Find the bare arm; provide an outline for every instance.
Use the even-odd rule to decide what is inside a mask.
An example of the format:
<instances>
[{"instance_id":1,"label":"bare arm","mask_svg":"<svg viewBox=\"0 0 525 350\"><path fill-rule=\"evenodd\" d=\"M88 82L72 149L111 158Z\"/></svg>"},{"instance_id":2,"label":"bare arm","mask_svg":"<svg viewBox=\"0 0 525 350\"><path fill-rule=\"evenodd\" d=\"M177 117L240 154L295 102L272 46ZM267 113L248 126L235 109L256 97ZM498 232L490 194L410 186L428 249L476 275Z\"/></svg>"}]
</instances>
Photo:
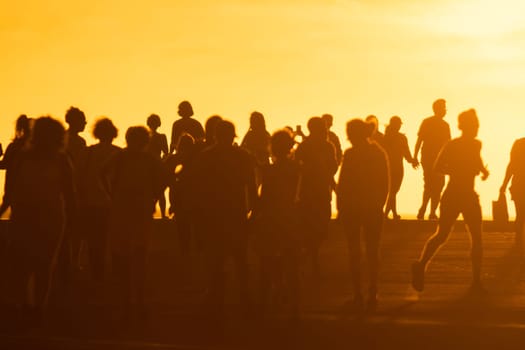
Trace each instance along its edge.
<instances>
[{"instance_id":1,"label":"bare arm","mask_svg":"<svg viewBox=\"0 0 525 350\"><path fill-rule=\"evenodd\" d=\"M419 163L418 156L422 143L422 141L421 137L418 136L415 147L414 156L414 161L417 165Z\"/></svg>"},{"instance_id":2,"label":"bare arm","mask_svg":"<svg viewBox=\"0 0 525 350\"><path fill-rule=\"evenodd\" d=\"M166 135L162 134L162 140L161 145L162 157L165 158L169 152L168 146L167 139Z\"/></svg>"}]
</instances>

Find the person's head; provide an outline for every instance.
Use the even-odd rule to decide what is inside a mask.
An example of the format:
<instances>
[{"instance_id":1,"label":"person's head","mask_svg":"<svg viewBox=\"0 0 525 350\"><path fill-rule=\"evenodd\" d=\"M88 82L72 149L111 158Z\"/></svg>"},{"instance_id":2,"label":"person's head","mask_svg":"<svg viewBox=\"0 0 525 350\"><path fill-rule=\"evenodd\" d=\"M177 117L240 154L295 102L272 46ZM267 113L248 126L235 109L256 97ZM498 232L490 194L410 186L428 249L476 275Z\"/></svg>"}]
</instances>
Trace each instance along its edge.
<instances>
[{"instance_id":1,"label":"person's head","mask_svg":"<svg viewBox=\"0 0 525 350\"><path fill-rule=\"evenodd\" d=\"M289 130L285 129L284 130L280 130L276 132L272 135L270 143L271 145L271 150L272 156L276 159L281 159L285 158L289 156L290 152L294 145L294 141L292 133Z\"/></svg>"},{"instance_id":2,"label":"person's head","mask_svg":"<svg viewBox=\"0 0 525 350\"><path fill-rule=\"evenodd\" d=\"M70 107L67 111L65 116L65 120L68 125L69 125L69 129L71 132L78 133L84 131L86 124L86 118L84 112L79 109L76 107Z\"/></svg>"},{"instance_id":3,"label":"person's head","mask_svg":"<svg viewBox=\"0 0 525 350\"><path fill-rule=\"evenodd\" d=\"M353 146L358 146L363 144L368 143L368 139L372 134L374 130L374 123L366 122L361 119L356 118L349 121L346 126L346 130L348 139Z\"/></svg>"},{"instance_id":4,"label":"person's head","mask_svg":"<svg viewBox=\"0 0 525 350\"><path fill-rule=\"evenodd\" d=\"M147 125L150 129L154 131L159 127L161 126L161 121L160 117L156 114L151 114L147 119Z\"/></svg>"},{"instance_id":5,"label":"person's head","mask_svg":"<svg viewBox=\"0 0 525 350\"><path fill-rule=\"evenodd\" d=\"M178 114L183 118L188 118L194 115L193 109L191 104L187 101L184 101L180 103L178 107Z\"/></svg>"},{"instance_id":6,"label":"person's head","mask_svg":"<svg viewBox=\"0 0 525 350\"><path fill-rule=\"evenodd\" d=\"M109 142L110 143L117 137L118 133L118 129L114 125L110 118L103 117L105 118L98 119L95 123L92 133L94 137L103 143Z\"/></svg>"},{"instance_id":7,"label":"person's head","mask_svg":"<svg viewBox=\"0 0 525 350\"><path fill-rule=\"evenodd\" d=\"M475 138L477 135L479 128L479 121L475 109L469 109L459 114L458 119L458 127L462 132L463 136Z\"/></svg>"},{"instance_id":8,"label":"person's head","mask_svg":"<svg viewBox=\"0 0 525 350\"><path fill-rule=\"evenodd\" d=\"M205 135L206 141L208 144L215 143L216 137L216 129L217 125L222 119L223 118L218 115L214 115L210 117L206 120L205 127Z\"/></svg>"},{"instance_id":9,"label":"person's head","mask_svg":"<svg viewBox=\"0 0 525 350\"><path fill-rule=\"evenodd\" d=\"M379 123L378 118L374 115L368 115L365 119L366 122L369 123L373 124L374 127L373 130L372 134L375 134L378 130L379 127Z\"/></svg>"},{"instance_id":10,"label":"person's head","mask_svg":"<svg viewBox=\"0 0 525 350\"><path fill-rule=\"evenodd\" d=\"M30 136L30 123L31 125L30 119L24 113L17 118L15 126L15 139L26 138Z\"/></svg>"},{"instance_id":11,"label":"person's head","mask_svg":"<svg viewBox=\"0 0 525 350\"><path fill-rule=\"evenodd\" d=\"M55 153L63 149L64 144L65 130L62 124L57 120L48 116L38 117L34 123L32 130L30 146L33 150L45 153Z\"/></svg>"},{"instance_id":12,"label":"person's head","mask_svg":"<svg viewBox=\"0 0 525 350\"><path fill-rule=\"evenodd\" d=\"M441 118L443 118L446 114L447 111L446 106L446 101L443 99L437 99L437 100L433 102L432 108L434 113L434 116Z\"/></svg>"},{"instance_id":13,"label":"person's head","mask_svg":"<svg viewBox=\"0 0 525 350\"><path fill-rule=\"evenodd\" d=\"M326 125L328 131L332 127L333 123L333 116L330 114L323 114L321 118L322 118Z\"/></svg>"},{"instance_id":14,"label":"person's head","mask_svg":"<svg viewBox=\"0 0 525 350\"><path fill-rule=\"evenodd\" d=\"M402 125L402 121L400 117L398 116L394 116L390 118L389 124L387 128L390 130L388 131L397 132L400 130L400 129Z\"/></svg>"},{"instance_id":15,"label":"person's head","mask_svg":"<svg viewBox=\"0 0 525 350\"><path fill-rule=\"evenodd\" d=\"M308 120L307 127L309 131L309 136L315 139L321 139L326 140L328 136L327 129L326 125L322 118L318 117L313 117Z\"/></svg>"},{"instance_id":16,"label":"person's head","mask_svg":"<svg viewBox=\"0 0 525 350\"><path fill-rule=\"evenodd\" d=\"M147 128L142 126L131 126L127 131L125 137L128 149L136 152L140 152L145 150L149 142L150 136L149 132Z\"/></svg>"},{"instance_id":17,"label":"person's head","mask_svg":"<svg viewBox=\"0 0 525 350\"><path fill-rule=\"evenodd\" d=\"M235 131L235 127L233 123L229 121L223 120L221 120L221 121L217 123L216 130L216 140L217 144L222 145L232 145L234 139L236 135Z\"/></svg>"},{"instance_id":18,"label":"person's head","mask_svg":"<svg viewBox=\"0 0 525 350\"><path fill-rule=\"evenodd\" d=\"M255 111L251 113L250 118L250 128L254 131L261 131L266 130L265 118L264 117L262 113Z\"/></svg>"},{"instance_id":19,"label":"person's head","mask_svg":"<svg viewBox=\"0 0 525 350\"><path fill-rule=\"evenodd\" d=\"M177 153L185 153L189 151L194 147L195 141L193 137L189 134L187 133L183 133L180 137L177 144L176 149Z\"/></svg>"}]
</instances>

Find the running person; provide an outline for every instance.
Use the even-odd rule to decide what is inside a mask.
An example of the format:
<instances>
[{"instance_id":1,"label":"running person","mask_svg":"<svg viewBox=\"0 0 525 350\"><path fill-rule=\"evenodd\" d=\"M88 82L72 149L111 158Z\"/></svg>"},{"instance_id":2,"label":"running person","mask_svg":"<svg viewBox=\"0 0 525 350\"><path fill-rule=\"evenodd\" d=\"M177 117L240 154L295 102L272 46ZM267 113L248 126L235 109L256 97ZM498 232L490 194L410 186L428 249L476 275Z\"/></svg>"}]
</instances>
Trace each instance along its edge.
<instances>
[{"instance_id":1,"label":"running person","mask_svg":"<svg viewBox=\"0 0 525 350\"><path fill-rule=\"evenodd\" d=\"M472 290L477 291L483 290L481 282L482 248L481 226L482 220L482 214L478 196L474 188L476 175L482 173L481 179L486 180L489 174L481 159L480 153L482 144L476 138L479 127L479 123L475 109L471 109L461 113L458 117L458 127L462 132L461 136L448 142L443 148L436 161L434 171L449 175L449 181L441 199L441 213L437 231L426 243L420 258L412 266L412 285L415 290L420 291L424 290L424 276L427 265L440 247L445 243L458 216L462 213L471 238L472 275L473 273Z\"/></svg>"}]
</instances>

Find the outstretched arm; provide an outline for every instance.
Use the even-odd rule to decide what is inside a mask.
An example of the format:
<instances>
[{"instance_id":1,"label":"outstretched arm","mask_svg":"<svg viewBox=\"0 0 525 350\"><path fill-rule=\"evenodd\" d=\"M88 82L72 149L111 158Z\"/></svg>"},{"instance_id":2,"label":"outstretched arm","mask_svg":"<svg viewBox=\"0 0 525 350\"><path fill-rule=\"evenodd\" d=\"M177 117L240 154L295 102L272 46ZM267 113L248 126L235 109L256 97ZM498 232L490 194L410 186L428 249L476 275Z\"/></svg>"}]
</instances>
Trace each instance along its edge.
<instances>
[{"instance_id":1,"label":"outstretched arm","mask_svg":"<svg viewBox=\"0 0 525 350\"><path fill-rule=\"evenodd\" d=\"M418 136L415 147L415 149L412 163L414 167L417 167L419 164L418 155L422 144L422 140L420 136Z\"/></svg>"}]
</instances>

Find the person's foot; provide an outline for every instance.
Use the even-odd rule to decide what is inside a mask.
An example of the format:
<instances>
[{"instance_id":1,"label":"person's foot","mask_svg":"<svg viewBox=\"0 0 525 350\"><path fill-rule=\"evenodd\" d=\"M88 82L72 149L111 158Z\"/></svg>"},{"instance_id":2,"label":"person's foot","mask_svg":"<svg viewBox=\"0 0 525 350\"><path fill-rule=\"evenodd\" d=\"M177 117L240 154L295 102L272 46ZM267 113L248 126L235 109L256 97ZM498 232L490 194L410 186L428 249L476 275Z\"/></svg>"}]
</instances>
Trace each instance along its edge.
<instances>
[{"instance_id":1,"label":"person's foot","mask_svg":"<svg viewBox=\"0 0 525 350\"><path fill-rule=\"evenodd\" d=\"M436 213L430 213L430 214L428 218L430 220L438 220L438 215L437 217Z\"/></svg>"},{"instance_id":2,"label":"person's foot","mask_svg":"<svg viewBox=\"0 0 525 350\"><path fill-rule=\"evenodd\" d=\"M424 216L425 212L422 208L418 211L417 218L419 220L424 220Z\"/></svg>"},{"instance_id":3,"label":"person's foot","mask_svg":"<svg viewBox=\"0 0 525 350\"><path fill-rule=\"evenodd\" d=\"M400 220L401 218L402 217L398 214L394 214L393 216L393 220Z\"/></svg>"},{"instance_id":4,"label":"person's foot","mask_svg":"<svg viewBox=\"0 0 525 350\"><path fill-rule=\"evenodd\" d=\"M424 278L425 270L424 266L421 262L417 261L412 264L412 286L416 291L421 292L423 291L424 287Z\"/></svg>"}]
</instances>

